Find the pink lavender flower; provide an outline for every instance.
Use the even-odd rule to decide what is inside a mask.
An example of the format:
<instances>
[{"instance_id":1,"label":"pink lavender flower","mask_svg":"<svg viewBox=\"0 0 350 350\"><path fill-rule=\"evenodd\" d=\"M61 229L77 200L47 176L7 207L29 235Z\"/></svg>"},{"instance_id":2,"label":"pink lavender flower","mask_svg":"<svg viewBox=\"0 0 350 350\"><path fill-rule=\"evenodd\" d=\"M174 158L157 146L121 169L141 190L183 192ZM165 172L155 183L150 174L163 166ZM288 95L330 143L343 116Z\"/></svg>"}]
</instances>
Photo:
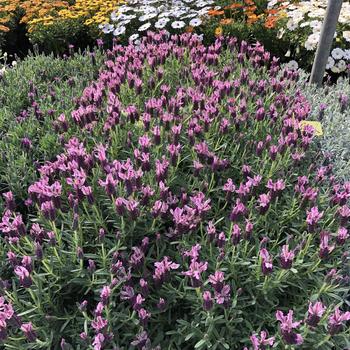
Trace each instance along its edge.
<instances>
[{"instance_id":1,"label":"pink lavender flower","mask_svg":"<svg viewBox=\"0 0 350 350\"><path fill-rule=\"evenodd\" d=\"M268 338L268 333L265 331L261 331L260 334L260 340L259 337L257 335L253 334L250 338L254 350L265 350L266 348L266 346L271 346L274 344L275 338L276 337L272 337Z\"/></svg>"},{"instance_id":2,"label":"pink lavender flower","mask_svg":"<svg viewBox=\"0 0 350 350\"><path fill-rule=\"evenodd\" d=\"M157 308L161 311L164 311L166 308L166 303L164 299L162 298L160 298L157 304Z\"/></svg>"},{"instance_id":3,"label":"pink lavender flower","mask_svg":"<svg viewBox=\"0 0 350 350\"><path fill-rule=\"evenodd\" d=\"M259 253L262 260L261 265L262 273L265 275L272 273L273 267L272 260L266 248L262 248Z\"/></svg>"},{"instance_id":4,"label":"pink lavender flower","mask_svg":"<svg viewBox=\"0 0 350 350\"><path fill-rule=\"evenodd\" d=\"M137 335L135 340L131 342L132 347L133 346L135 346L140 350L150 348L151 343L147 333L146 331L143 331Z\"/></svg>"},{"instance_id":5,"label":"pink lavender flower","mask_svg":"<svg viewBox=\"0 0 350 350\"><path fill-rule=\"evenodd\" d=\"M215 290L215 291L219 292L222 290L224 283L224 273L221 271L215 271L215 273L214 274L209 276L208 280Z\"/></svg>"},{"instance_id":6,"label":"pink lavender flower","mask_svg":"<svg viewBox=\"0 0 350 350\"><path fill-rule=\"evenodd\" d=\"M5 205L7 210L14 211L16 207L16 206L13 194L11 191L10 191L2 194L5 200Z\"/></svg>"},{"instance_id":7,"label":"pink lavender flower","mask_svg":"<svg viewBox=\"0 0 350 350\"><path fill-rule=\"evenodd\" d=\"M274 182L270 179L269 179L266 186L270 191L272 199L273 199L280 195L281 193L285 188L285 184L284 180L280 179L279 179L275 182Z\"/></svg>"},{"instance_id":8,"label":"pink lavender flower","mask_svg":"<svg viewBox=\"0 0 350 350\"><path fill-rule=\"evenodd\" d=\"M141 292L144 297L147 297L149 293L149 291L148 282L142 278L139 283L141 288Z\"/></svg>"},{"instance_id":9,"label":"pink lavender flower","mask_svg":"<svg viewBox=\"0 0 350 350\"><path fill-rule=\"evenodd\" d=\"M216 229L212 221L210 221L209 220L208 225L206 229L208 237L209 242L212 242L214 239L216 235Z\"/></svg>"},{"instance_id":10,"label":"pink lavender flower","mask_svg":"<svg viewBox=\"0 0 350 350\"><path fill-rule=\"evenodd\" d=\"M211 208L210 204L211 200L210 199L206 199L204 193L200 192L199 192L194 196L190 197L191 203L194 207L195 208L198 215L202 217L207 213L209 212Z\"/></svg>"},{"instance_id":11,"label":"pink lavender flower","mask_svg":"<svg viewBox=\"0 0 350 350\"><path fill-rule=\"evenodd\" d=\"M231 240L233 245L237 245L239 242L241 238L241 231L240 227L236 224L234 224L232 229L231 236Z\"/></svg>"},{"instance_id":12,"label":"pink lavender flower","mask_svg":"<svg viewBox=\"0 0 350 350\"><path fill-rule=\"evenodd\" d=\"M5 340L7 336L7 331L8 321L10 321L15 315L13 308L11 303L7 303L4 297L1 296L0 299L0 340Z\"/></svg>"},{"instance_id":13,"label":"pink lavender flower","mask_svg":"<svg viewBox=\"0 0 350 350\"><path fill-rule=\"evenodd\" d=\"M21 145L24 150L28 151L32 148L32 144L31 140L27 137L25 137L21 139Z\"/></svg>"},{"instance_id":14,"label":"pink lavender flower","mask_svg":"<svg viewBox=\"0 0 350 350\"><path fill-rule=\"evenodd\" d=\"M237 198L236 203L230 215L230 220L234 222L241 218L247 214L247 209L240 199L238 199Z\"/></svg>"},{"instance_id":15,"label":"pink lavender flower","mask_svg":"<svg viewBox=\"0 0 350 350\"><path fill-rule=\"evenodd\" d=\"M280 254L280 263L282 268L285 269L290 269L292 265L293 261L295 255L293 249L291 252L288 245L284 245Z\"/></svg>"},{"instance_id":16,"label":"pink lavender flower","mask_svg":"<svg viewBox=\"0 0 350 350\"><path fill-rule=\"evenodd\" d=\"M100 316L97 316L96 319L91 322L91 325L93 329L97 332L99 332L107 327L108 321L109 320L104 319Z\"/></svg>"},{"instance_id":17,"label":"pink lavender flower","mask_svg":"<svg viewBox=\"0 0 350 350\"><path fill-rule=\"evenodd\" d=\"M346 241L349 237L348 230L344 227L340 227L338 231L338 234L336 240L339 245L344 245Z\"/></svg>"},{"instance_id":18,"label":"pink lavender flower","mask_svg":"<svg viewBox=\"0 0 350 350\"><path fill-rule=\"evenodd\" d=\"M225 184L224 183L223 189L226 193L226 199L227 201L231 200L232 194L235 192L236 188L234 184L233 183L232 179L229 178Z\"/></svg>"},{"instance_id":19,"label":"pink lavender flower","mask_svg":"<svg viewBox=\"0 0 350 350\"><path fill-rule=\"evenodd\" d=\"M208 311L212 309L213 305L213 299L211 295L210 291L205 291L202 296L203 298L203 309L206 311Z\"/></svg>"},{"instance_id":20,"label":"pink lavender flower","mask_svg":"<svg viewBox=\"0 0 350 350\"><path fill-rule=\"evenodd\" d=\"M308 309L308 315L306 321L307 324L312 327L316 327L318 324L324 313L326 309L326 307L320 302L315 302L313 305L310 301Z\"/></svg>"},{"instance_id":21,"label":"pink lavender flower","mask_svg":"<svg viewBox=\"0 0 350 350\"><path fill-rule=\"evenodd\" d=\"M216 291L215 289L215 299L217 304L222 305L225 307L223 308L228 308L231 303L231 287L227 284L228 285L223 285L222 289L220 291Z\"/></svg>"},{"instance_id":22,"label":"pink lavender flower","mask_svg":"<svg viewBox=\"0 0 350 350\"><path fill-rule=\"evenodd\" d=\"M250 239L252 235L252 232L254 228L254 226L252 222L246 219L246 222L244 235L245 239Z\"/></svg>"},{"instance_id":23,"label":"pink lavender flower","mask_svg":"<svg viewBox=\"0 0 350 350\"><path fill-rule=\"evenodd\" d=\"M270 194L260 194L258 200L258 206L260 213L261 214L265 214L269 208L271 199Z\"/></svg>"},{"instance_id":24,"label":"pink lavender flower","mask_svg":"<svg viewBox=\"0 0 350 350\"><path fill-rule=\"evenodd\" d=\"M330 246L329 244L329 240L330 236L328 232L324 231L323 231L320 236L321 236L320 248L319 252L319 256L323 259L328 257L330 253L334 250L335 246L334 245Z\"/></svg>"},{"instance_id":25,"label":"pink lavender flower","mask_svg":"<svg viewBox=\"0 0 350 350\"><path fill-rule=\"evenodd\" d=\"M345 322L350 320L350 313L349 311L342 313L339 308L340 307L336 307L334 313L329 317L328 324L328 330L331 335L334 335L338 333L342 330L343 325Z\"/></svg>"},{"instance_id":26,"label":"pink lavender flower","mask_svg":"<svg viewBox=\"0 0 350 350\"><path fill-rule=\"evenodd\" d=\"M48 220L54 221L56 217L56 210L53 201L46 201L41 204L41 210L45 218Z\"/></svg>"},{"instance_id":27,"label":"pink lavender flower","mask_svg":"<svg viewBox=\"0 0 350 350\"><path fill-rule=\"evenodd\" d=\"M295 345L301 345L303 342L303 337L299 334L295 332L294 333L294 329L298 328L302 321L293 322L293 310L289 310L288 314L285 316L282 311L278 310L276 313L276 318L280 323L280 327L283 339L284 340L286 344Z\"/></svg>"},{"instance_id":28,"label":"pink lavender flower","mask_svg":"<svg viewBox=\"0 0 350 350\"><path fill-rule=\"evenodd\" d=\"M134 301L133 305L133 309L137 311L141 309L142 307L142 305L145 300L145 298L143 298L141 294L137 294Z\"/></svg>"},{"instance_id":29,"label":"pink lavender flower","mask_svg":"<svg viewBox=\"0 0 350 350\"><path fill-rule=\"evenodd\" d=\"M104 304L106 305L109 301L110 296L111 294L111 290L109 286L104 286L102 289L101 294L100 292L100 297L103 303Z\"/></svg>"},{"instance_id":30,"label":"pink lavender flower","mask_svg":"<svg viewBox=\"0 0 350 350\"><path fill-rule=\"evenodd\" d=\"M225 233L222 231L217 235L216 244L218 248L223 248L225 245L227 241L227 239Z\"/></svg>"},{"instance_id":31,"label":"pink lavender flower","mask_svg":"<svg viewBox=\"0 0 350 350\"><path fill-rule=\"evenodd\" d=\"M185 276L190 277L192 286L196 288L202 285L201 276L201 274L207 270L208 263L206 262L201 262L194 260L192 260L188 270L183 273Z\"/></svg>"},{"instance_id":32,"label":"pink lavender flower","mask_svg":"<svg viewBox=\"0 0 350 350\"><path fill-rule=\"evenodd\" d=\"M317 207L313 207L308 211L307 212L307 217L306 221L308 225L310 231L313 231L318 223L321 219L323 216L324 212L320 212Z\"/></svg>"},{"instance_id":33,"label":"pink lavender flower","mask_svg":"<svg viewBox=\"0 0 350 350\"><path fill-rule=\"evenodd\" d=\"M344 205L340 207L338 211L338 214L340 218L340 224L343 226L345 226L350 218L350 208L346 205Z\"/></svg>"},{"instance_id":34,"label":"pink lavender flower","mask_svg":"<svg viewBox=\"0 0 350 350\"><path fill-rule=\"evenodd\" d=\"M105 342L105 336L101 333L97 333L94 338L92 343L94 350L102 350Z\"/></svg>"},{"instance_id":35,"label":"pink lavender flower","mask_svg":"<svg viewBox=\"0 0 350 350\"><path fill-rule=\"evenodd\" d=\"M33 342L36 340L37 336L35 331L31 322L27 323L23 323L20 328L29 342Z\"/></svg>"},{"instance_id":36,"label":"pink lavender flower","mask_svg":"<svg viewBox=\"0 0 350 350\"><path fill-rule=\"evenodd\" d=\"M162 261L154 263L155 267L155 272L154 270L153 278L155 281L155 283L161 284L167 280L169 276L169 271L178 269L180 265L172 262L167 256L165 256Z\"/></svg>"},{"instance_id":37,"label":"pink lavender flower","mask_svg":"<svg viewBox=\"0 0 350 350\"><path fill-rule=\"evenodd\" d=\"M152 314L143 308L142 308L138 310L138 316L143 327L145 327L147 325L148 321Z\"/></svg>"},{"instance_id":38,"label":"pink lavender flower","mask_svg":"<svg viewBox=\"0 0 350 350\"><path fill-rule=\"evenodd\" d=\"M17 266L14 271L15 273L19 278L21 285L25 288L29 288L32 284L32 280L29 272L25 267L21 266Z\"/></svg>"}]
</instances>

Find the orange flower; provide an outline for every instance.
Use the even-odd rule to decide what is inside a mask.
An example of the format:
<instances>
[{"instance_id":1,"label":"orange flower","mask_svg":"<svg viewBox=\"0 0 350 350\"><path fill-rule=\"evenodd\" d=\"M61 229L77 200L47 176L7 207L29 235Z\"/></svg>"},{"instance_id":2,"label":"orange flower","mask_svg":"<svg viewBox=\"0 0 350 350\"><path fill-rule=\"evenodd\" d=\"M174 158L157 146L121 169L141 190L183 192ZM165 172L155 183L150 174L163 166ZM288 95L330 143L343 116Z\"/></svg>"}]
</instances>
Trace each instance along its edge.
<instances>
[{"instance_id":1,"label":"orange flower","mask_svg":"<svg viewBox=\"0 0 350 350\"><path fill-rule=\"evenodd\" d=\"M208 13L208 15L212 16L216 16L223 15L224 13L224 11L223 10L219 11L220 10L216 10L212 9L214 10L209 10Z\"/></svg>"},{"instance_id":2,"label":"orange flower","mask_svg":"<svg viewBox=\"0 0 350 350\"><path fill-rule=\"evenodd\" d=\"M277 18L272 16L270 17L268 17L264 24L265 28L271 29L275 27L277 20Z\"/></svg>"},{"instance_id":3,"label":"orange flower","mask_svg":"<svg viewBox=\"0 0 350 350\"><path fill-rule=\"evenodd\" d=\"M270 15L274 15L278 13L280 11L276 9L268 9L270 10L266 10L266 13Z\"/></svg>"},{"instance_id":4,"label":"orange flower","mask_svg":"<svg viewBox=\"0 0 350 350\"><path fill-rule=\"evenodd\" d=\"M185 30L187 33L192 33L194 29L192 26L187 26Z\"/></svg>"},{"instance_id":5,"label":"orange flower","mask_svg":"<svg viewBox=\"0 0 350 350\"><path fill-rule=\"evenodd\" d=\"M218 36L222 36L223 32L223 28L220 26L216 28L215 31L215 36L220 37Z\"/></svg>"},{"instance_id":6,"label":"orange flower","mask_svg":"<svg viewBox=\"0 0 350 350\"><path fill-rule=\"evenodd\" d=\"M253 14L249 16L248 15L247 24L249 25L253 24L258 21L259 17L257 15Z\"/></svg>"},{"instance_id":7,"label":"orange flower","mask_svg":"<svg viewBox=\"0 0 350 350\"><path fill-rule=\"evenodd\" d=\"M255 6L248 6L250 7L245 7L244 11L247 12L253 12L258 8Z\"/></svg>"},{"instance_id":8,"label":"orange flower","mask_svg":"<svg viewBox=\"0 0 350 350\"><path fill-rule=\"evenodd\" d=\"M10 29L8 27L1 24L0 25L0 32L8 32Z\"/></svg>"},{"instance_id":9,"label":"orange flower","mask_svg":"<svg viewBox=\"0 0 350 350\"><path fill-rule=\"evenodd\" d=\"M245 0L244 2L248 5L254 5L254 1L250 0Z\"/></svg>"},{"instance_id":10,"label":"orange flower","mask_svg":"<svg viewBox=\"0 0 350 350\"><path fill-rule=\"evenodd\" d=\"M226 10L231 9L235 9L244 7L243 6L243 5L238 3L234 3L225 7Z\"/></svg>"},{"instance_id":11,"label":"orange flower","mask_svg":"<svg viewBox=\"0 0 350 350\"><path fill-rule=\"evenodd\" d=\"M225 19L221 19L220 22L221 25L228 25L232 23L233 21L233 19L231 18L223 18Z\"/></svg>"}]
</instances>

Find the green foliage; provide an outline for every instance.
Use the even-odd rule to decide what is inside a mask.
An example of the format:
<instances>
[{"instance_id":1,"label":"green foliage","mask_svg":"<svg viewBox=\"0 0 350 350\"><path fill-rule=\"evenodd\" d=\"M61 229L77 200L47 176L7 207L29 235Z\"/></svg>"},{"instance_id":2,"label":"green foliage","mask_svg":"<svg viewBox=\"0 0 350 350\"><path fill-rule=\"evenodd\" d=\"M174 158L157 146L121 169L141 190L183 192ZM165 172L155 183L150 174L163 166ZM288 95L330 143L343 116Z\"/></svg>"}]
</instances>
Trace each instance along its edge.
<instances>
[{"instance_id":1,"label":"green foliage","mask_svg":"<svg viewBox=\"0 0 350 350\"><path fill-rule=\"evenodd\" d=\"M69 45L74 45L75 47L84 49L86 47L94 44L95 39L97 38L98 28L88 28L84 23L84 18L77 20L78 19L71 20L67 19L55 22L55 24L50 26L42 25L36 25L34 30L28 34L31 44L38 46L42 52L49 53L51 52L60 53L66 52Z\"/></svg>"}]
</instances>

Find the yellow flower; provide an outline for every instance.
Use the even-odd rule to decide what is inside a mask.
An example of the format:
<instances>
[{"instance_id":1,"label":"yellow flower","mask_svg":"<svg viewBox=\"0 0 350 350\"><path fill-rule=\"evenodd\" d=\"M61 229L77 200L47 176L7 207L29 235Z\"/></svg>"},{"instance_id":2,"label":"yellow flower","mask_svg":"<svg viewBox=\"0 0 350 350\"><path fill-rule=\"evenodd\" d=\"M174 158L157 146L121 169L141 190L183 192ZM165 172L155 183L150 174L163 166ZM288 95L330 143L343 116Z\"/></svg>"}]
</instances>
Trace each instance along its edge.
<instances>
[{"instance_id":1,"label":"yellow flower","mask_svg":"<svg viewBox=\"0 0 350 350\"><path fill-rule=\"evenodd\" d=\"M279 18L286 18L287 16L287 12L285 11L280 11L278 15Z\"/></svg>"},{"instance_id":2,"label":"yellow flower","mask_svg":"<svg viewBox=\"0 0 350 350\"><path fill-rule=\"evenodd\" d=\"M223 34L223 28L220 26L216 28L215 31L215 36L219 37L220 36Z\"/></svg>"}]
</instances>

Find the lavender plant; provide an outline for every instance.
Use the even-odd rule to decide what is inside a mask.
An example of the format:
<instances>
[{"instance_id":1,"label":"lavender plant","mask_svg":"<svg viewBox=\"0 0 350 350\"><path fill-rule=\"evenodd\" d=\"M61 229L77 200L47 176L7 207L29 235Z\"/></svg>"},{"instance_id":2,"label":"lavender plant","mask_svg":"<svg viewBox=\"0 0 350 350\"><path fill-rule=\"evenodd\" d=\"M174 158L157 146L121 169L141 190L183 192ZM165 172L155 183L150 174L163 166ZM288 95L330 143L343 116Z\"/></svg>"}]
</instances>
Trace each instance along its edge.
<instances>
[{"instance_id":1,"label":"lavender plant","mask_svg":"<svg viewBox=\"0 0 350 350\"><path fill-rule=\"evenodd\" d=\"M51 159L63 149L60 139L54 129L57 122L55 120L63 113L68 113L75 108L74 98L80 95L88 83L94 79L103 61L103 55L100 50L96 50L94 60L87 54L75 53L62 59L53 56L33 55L18 63L14 68L6 70L0 78L0 193L11 191L15 192L17 202L23 201L26 197L26 193L28 185L37 179L37 167L45 161ZM74 127L70 132L75 133ZM2 199L0 194L0 208Z\"/></svg>"},{"instance_id":2,"label":"lavender plant","mask_svg":"<svg viewBox=\"0 0 350 350\"><path fill-rule=\"evenodd\" d=\"M38 180L29 185L27 203L33 213L27 221L17 210L12 193L5 193L5 206L0 227L2 235L0 333L5 348L38 349L261 349L272 348L341 349L349 346L349 330L346 324L350 317L344 301L348 294L349 276L348 241L350 183L337 184L331 166L317 166L318 151L314 144L314 130L310 127L301 128L298 123L310 117L310 105L300 91L288 92L298 79L298 72L280 68L276 58L271 58L261 45L238 44L234 38L218 38L213 45L205 47L197 35L185 34L169 38L165 32L149 33L139 45L115 46L107 54L107 61L97 80L85 89L74 110L57 119L56 130L65 147L55 158L40 167Z\"/></svg>"},{"instance_id":3,"label":"lavender plant","mask_svg":"<svg viewBox=\"0 0 350 350\"><path fill-rule=\"evenodd\" d=\"M349 172L350 166L350 138L349 119L348 115L350 90L348 78L339 78L336 84L328 85L320 89L308 84L308 74L301 72L300 86L302 86L304 93L312 107L312 113L311 117L315 120L322 122L324 135L320 140L320 142L324 151L332 161L335 168L335 173L341 180L350 180Z\"/></svg>"}]
</instances>

